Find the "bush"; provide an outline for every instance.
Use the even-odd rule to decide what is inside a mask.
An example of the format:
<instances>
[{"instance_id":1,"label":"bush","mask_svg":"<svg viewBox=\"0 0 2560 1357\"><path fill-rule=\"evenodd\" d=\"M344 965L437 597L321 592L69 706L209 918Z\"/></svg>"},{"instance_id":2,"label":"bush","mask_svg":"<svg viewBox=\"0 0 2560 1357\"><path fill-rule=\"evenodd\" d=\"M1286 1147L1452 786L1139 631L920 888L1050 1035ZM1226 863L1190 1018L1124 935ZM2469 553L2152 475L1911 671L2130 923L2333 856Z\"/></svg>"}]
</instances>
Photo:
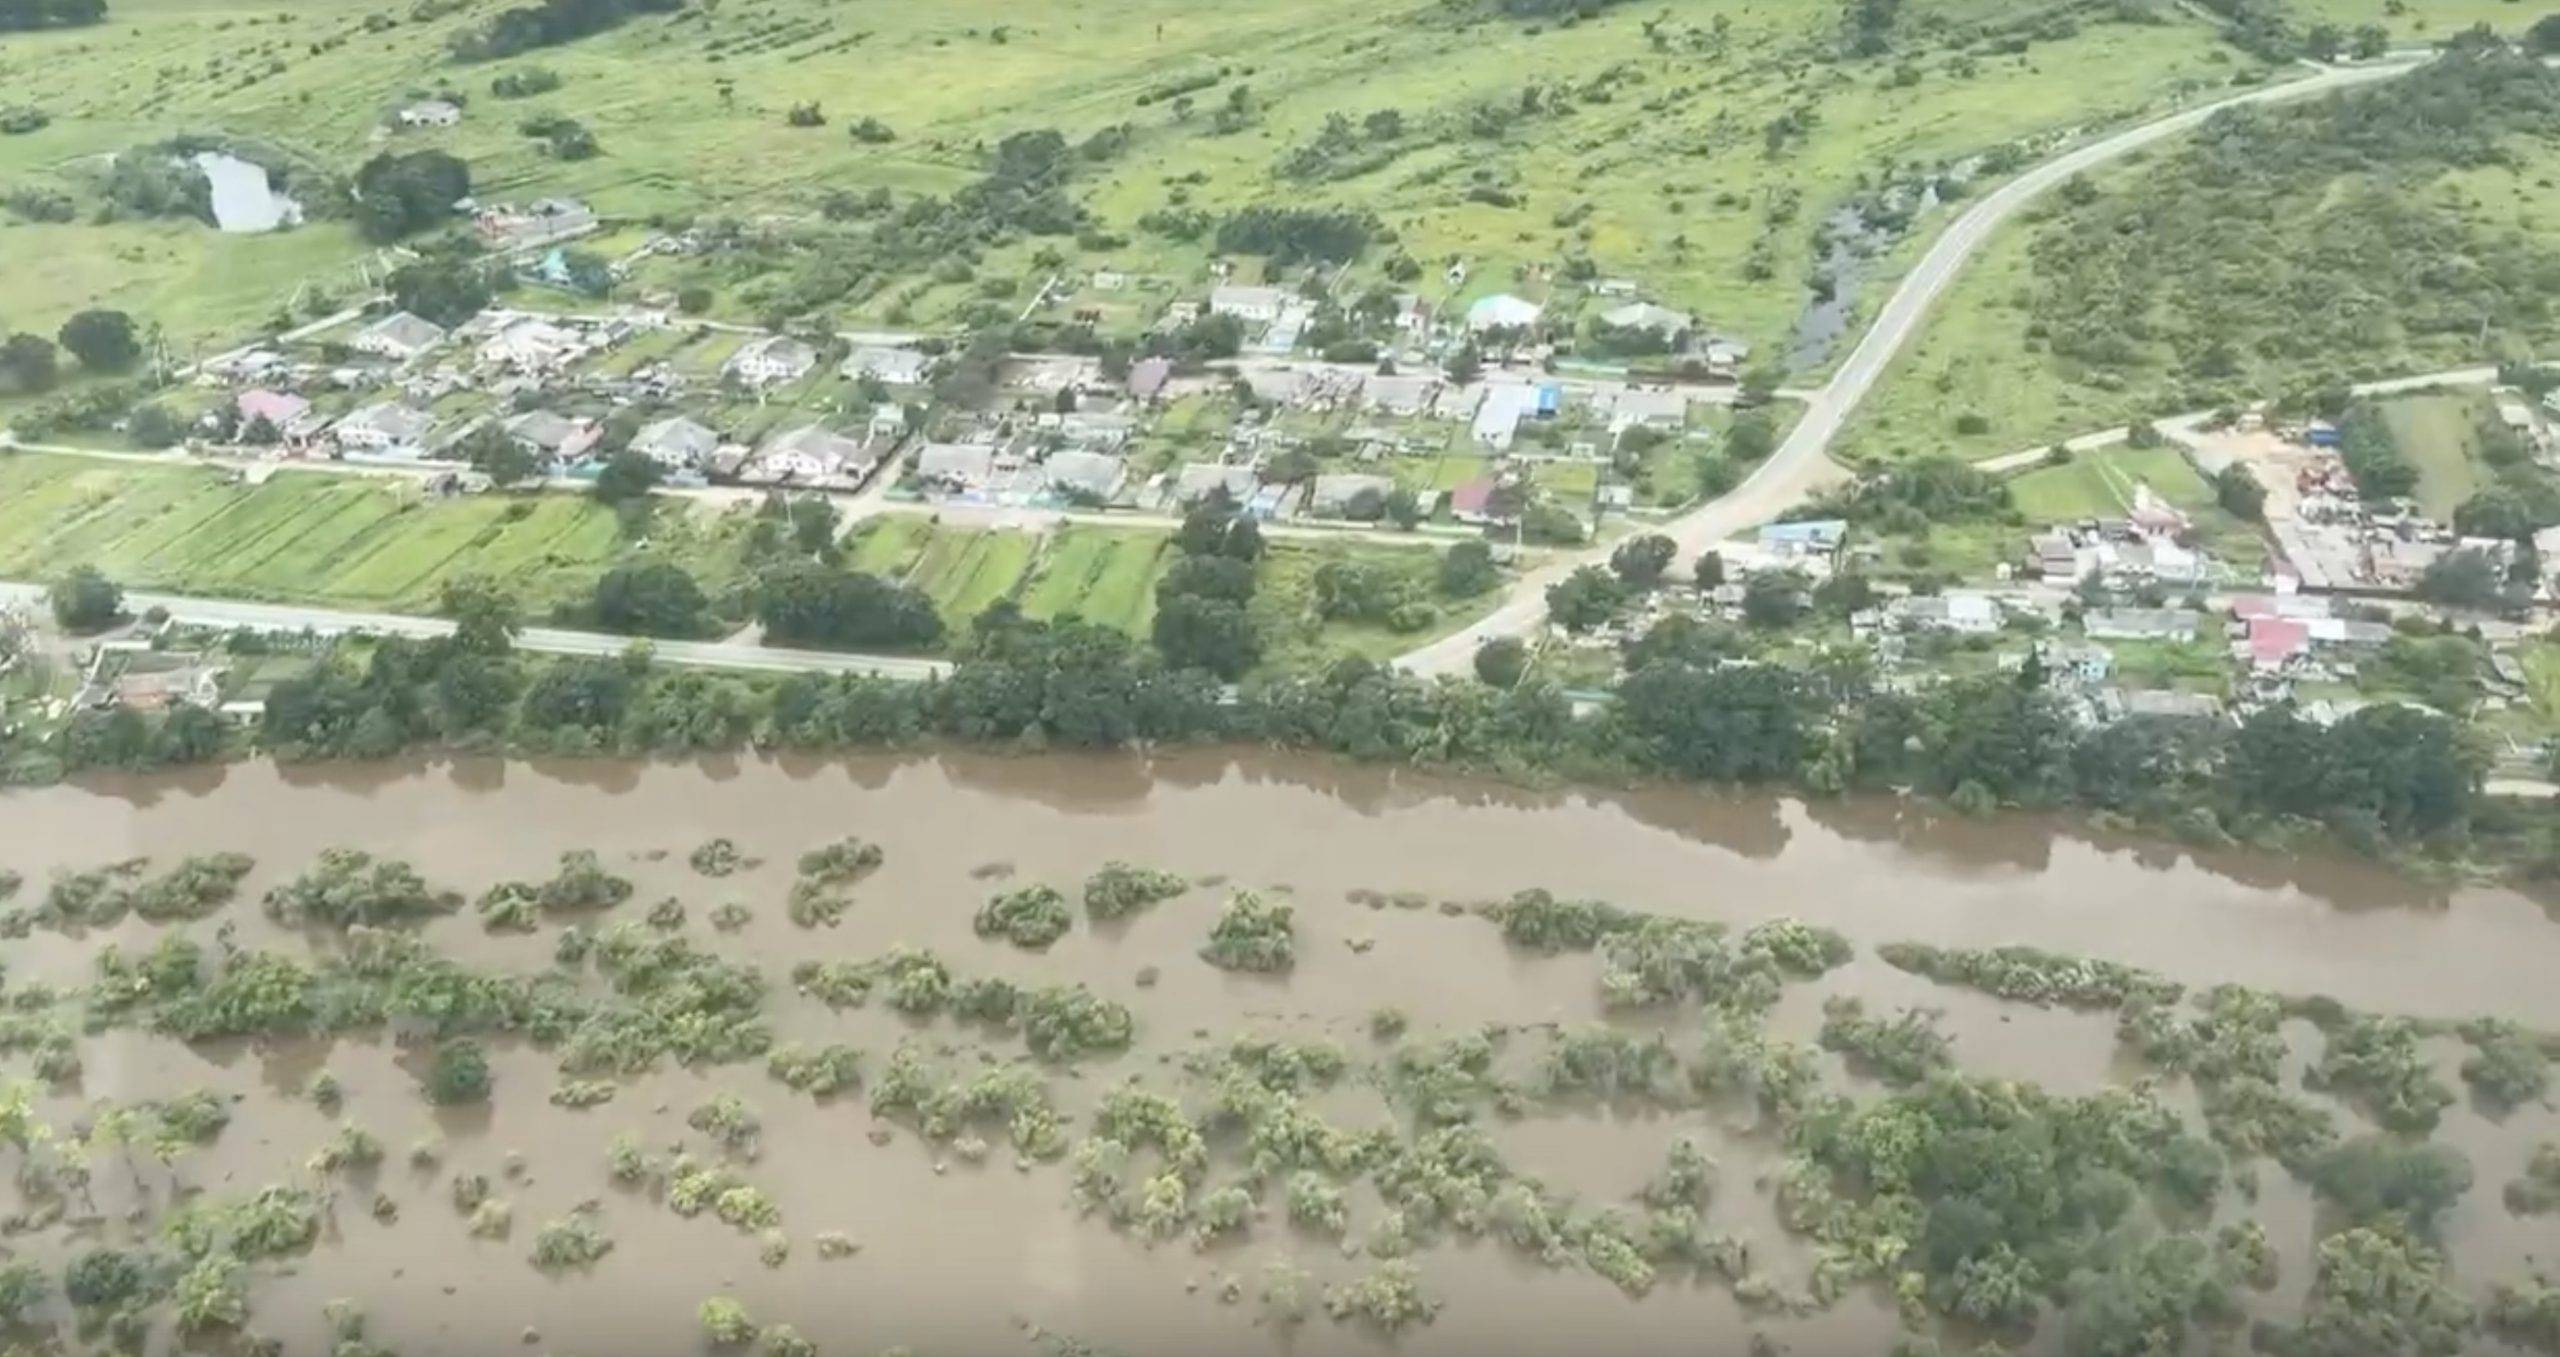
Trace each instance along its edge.
<instances>
[{"instance_id":1,"label":"bush","mask_svg":"<svg viewBox=\"0 0 2560 1357\"><path fill-rule=\"evenodd\" d=\"M1116 860L1107 863L1085 883L1084 902L1090 917L1097 921L1121 918L1138 910L1180 895L1189 888L1189 882L1177 874L1135 866Z\"/></svg>"},{"instance_id":2,"label":"bush","mask_svg":"<svg viewBox=\"0 0 2560 1357\"><path fill-rule=\"evenodd\" d=\"M1528 655L1525 645L1515 637L1494 637L1480 644L1473 658L1473 668L1477 678L1488 686L1507 690L1517 687L1528 672Z\"/></svg>"},{"instance_id":3,"label":"bush","mask_svg":"<svg viewBox=\"0 0 2560 1357\"><path fill-rule=\"evenodd\" d=\"M740 1303L727 1297L715 1297L702 1302L697 1312L699 1321L706 1338L716 1346L729 1347L740 1346L753 1342L757 1335L757 1329Z\"/></svg>"},{"instance_id":4,"label":"bush","mask_svg":"<svg viewBox=\"0 0 2560 1357\"><path fill-rule=\"evenodd\" d=\"M1235 892L1213 929L1201 955L1212 964L1227 969L1269 973L1286 970L1294 966L1294 908L1287 903L1266 900L1251 891Z\"/></svg>"},{"instance_id":5,"label":"bush","mask_svg":"<svg viewBox=\"0 0 2560 1357\"><path fill-rule=\"evenodd\" d=\"M486 1053L479 1042L465 1037L444 1042L437 1047L423 1081L426 1095L431 1102L442 1105L485 1102L489 1098L491 1079Z\"/></svg>"},{"instance_id":6,"label":"bush","mask_svg":"<svg viewBox=\"0 0 2560 1357\"><path fill-rule=\"evenodd\" d=\"M997 895L979 910L974 920L974 929L980 937L1000 937L1028 950L1044 950L1071 929L1072 916L1063 893L1043 884Z\"/></svg>"},{"instance_id":7,"label":"bush","mask_svg":"<svg viewBox=\"0 0 2560 1357\"><path fill-rule=\"evenodd\" d=\"M120 620L123 614L123 590L95 567L76 566L48 589L48 599L55 621L66 630L83 633L100 630Z\"/></svg>"},{"instance_id":8,"label":"bush","mask_svg":"<svg viewBox=\"0 0 2560 1357\"><path fill-rule=\"evenodd\" d=\"M538 1269L549 1272L590 1267L613 1249L613 1242L600 1231L588 1213L580 1212L547 1223L537 1232L531 1260Z\"/></svg>"}]
</instances>

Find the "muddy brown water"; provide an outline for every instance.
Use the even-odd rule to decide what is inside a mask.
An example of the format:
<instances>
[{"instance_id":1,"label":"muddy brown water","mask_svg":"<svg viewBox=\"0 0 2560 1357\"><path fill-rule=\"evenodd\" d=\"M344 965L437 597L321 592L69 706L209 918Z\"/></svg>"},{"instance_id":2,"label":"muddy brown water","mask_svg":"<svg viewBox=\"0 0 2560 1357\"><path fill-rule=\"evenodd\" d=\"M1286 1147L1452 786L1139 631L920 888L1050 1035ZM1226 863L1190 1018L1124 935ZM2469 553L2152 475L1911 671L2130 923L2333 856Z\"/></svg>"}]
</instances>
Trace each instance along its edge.
<instances>
[{"instance_id":1,"label":"muddy brown water","mask_svg":"<svg viewBox=\"0 0 2560 1357\"><path fill-rule=\"evenodd\" d=\"M280 937L249 901L335 844L402 858L468 897L499 881L545 876L561 851L590 847L640 886L625 916L671 894L688 903L688 936L768 969L781 1039L861 1045L874 1072L902 1038L945 1049L957 1066L1006 1043L950 1023L912 1024L877 1006L838 1014L788 993L794 961L929 945L963 974L1087 983L1136 1009L1138 1048L1053 1080L1070 1110L1130 1075L1167 1087L1174 1054L1244 1033L1326 1035L1363 1057L1372 1009L1398 1006L1420 1039L1479 1027L1599 1021L1594 960L1517 955L1479 920L1353 902L1368 890L1477 901L1533 886L1737 925L1788 915L1840 928L1860 957L1818 984L1792 987L1771 1021L1779 1033L1810 1041L1825 993L1940 1009L1965 1066L2076 1093L2125 1079L2108 1016L2042 1012L1934 986L1877 962L1874 944L1904 938L1967 946L2024 943L2140 964L2196 985L2228 980L2430 1018L2494 1013L2560 1029L2560 929L2524 897L2489 889L2431 890L2355 861L2196 854L2028 817L1974 823L1891 801L1824 803L1683 791L1545 793L1315 761L1201 753L1166 759L940 756L682 763L467 763L287 770L269 764L0 795L0 860L39 892L53 871L229 848L260 863L226 918L249 944ZM1014 1352L1049 1334L1139 1354L1380 1352L1386 1342L1316 1317L1292 1336L1261 1326L1251 1296L1267 1263L1286 1257L1321 1282L1361 1276L1371 1260L1295 1233L1271 1210L1232 1246L1146 1245L1072 1209L1062 1165L1018 1170L1005 1146L973 1165L896 1128L883 1145L860 1096L813 1104L745 1065L632 1079L601 1108L553 1107L554 1058L513 1045L494 1052L499 1096L481 1110L435 1110L418 1098L413 1056L384 1040L201 1048L117 1033L83 1039L84 1080L53 1112L204 1087L246 1095L220 1142L169 1167L102 1157L92 1169L105 1223L14 1244L43 1258L134 1232L124 1208L163 1205L175 1180L221 1194L290 1179L342 1118L370 1128L391 1150L380 1172L342 1187L321 1248L253 1285L253 1328L314 1352L327 1301L360 1301L376 1338L408 1353L696 1354L698 1302L724 1292L839 1354ZM1442 1245L1416 1257L1441 1316L1392 1345L1419 1354L1738 1352L1758 1332L1799 1353L1882 1352L1896 1332L1890 1304L1864 1293L1802 1321L1744 1312L1721 1286L1675 1282L1633 1301L1585 1270L1548 1271L1490 1243ZM1706 1228L1744 1236L1788 1285L1801 1285L1809 1252L1779 1229L1763 1177L1778 1152L1714 1113L1593 1108L1491 1124L1515 1166L1592 1204L1626 1198L1654 1172L1675 1137L1699 1137L1722 1163ZM1116 926L1077 928L1038 956L975 938L969 919L991 890L1040 881L1069 891L1108 858L1288 892L1299 908L1299 965L1287 980L1225 974L1193 956L1224 891L1205 887ZM626 1129L660 1148L686 1139L685 1111L726 1088L762 1110L765 1147L745 1174L776 1198L794 1251L780 1269L761 1266L754 1237L610 1185L603 1148ZM2480 1180L2447 1227L2467 1285L2523 1275L2554 1242L2551 1225L2507 1216L2497 1192L2554 1127L2540 1114L2494 1122L2460 1106L2439 1134L2472 1154ZM849 833L887 850L838 929L794 928L781 908L796 854ZM9 981L81 982L104 942L146 947L157 930L134 921L77 938L47 933L5 944ZM2301 1187L2265 1165L2259 1203L2285 1266L2270 1312L2287 1310L2307 1283L2316 1216ZM591 1200L616 1249L589 1272L546 1278L525 1261L536 1227ZM492 937L466 912L425 930L440 950L492 969L539 969L557 932ZM456 1169L488 1172L515 1213L508 1240L471 1239L445 1193ZM688 871L689 850L724 835L762 865L718 881ZM1388 1115L1373 1089L1348 1087L1327 1113L1355 1127ZM324 1068L348 1090L336 1118L298 1094ZM730 899L756 911L746 930L715 934L705 916ZM835 1229L861 1243L851 1260L819 1260L811 1237ZM444 1144L441 1169L414 1172L402 1155L424 1137ZM377 1190L401 1206L388 1226L366 1209ZM2436 1042L2440 1075L2451 1082L2460 1044ZM1354 1241L1377 1212L1355 1196ZM2317 1033L2298 1027L2297 1059L2317 1052Z\"/></svg>"}]
</instances>

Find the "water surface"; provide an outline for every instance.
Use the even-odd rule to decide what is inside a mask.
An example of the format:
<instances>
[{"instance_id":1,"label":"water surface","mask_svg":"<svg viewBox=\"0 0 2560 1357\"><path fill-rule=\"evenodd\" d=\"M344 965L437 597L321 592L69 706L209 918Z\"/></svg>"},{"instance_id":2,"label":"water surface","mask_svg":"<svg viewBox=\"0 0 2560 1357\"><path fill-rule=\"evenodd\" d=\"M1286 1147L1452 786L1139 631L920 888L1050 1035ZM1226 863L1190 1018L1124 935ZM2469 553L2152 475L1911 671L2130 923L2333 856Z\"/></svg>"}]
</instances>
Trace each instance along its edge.
<instances>
[{"instance_id":1,"label":"water surface","mask_svg":"<svg viewBox=\"0 0 2560 1357\"><path fill-rule=\"evenodd\" d=\"M976 1029L909 1022L877 1006L838 1014L789 993L781 975L806 956L872 956L900 943L932 946L963 973L1087 983L1137 1010L1138 1048L1055 1080L1071 1111L1124 1077L1165 1081L1173 1054L1248 1032L1328 1036L1362 1058L1372 1009L1400 1006L1421 1039L1493 1024L1574 1026L1601 1020L1593 960L1516 954L1481 920L1361 902L1370 890L1479 901L1531 886L1736 925L1789 915L1837 926L1861 948L1850 966L1788 994L1771 1025L1810 1041L1825 992L1941 1009L1966 1066L2079 1093L2122 1078L2108 1017L2020 1009L1934 986L1875 961L1874 944L1904 937L1966 947L2018 942L2136 962L2198 985L2227 979L2387 1011L2455 1018L2489 1011L2560 1029L2560 931L2525 898L2492 889L2432 892L2357 862L2214 855L2108 840L2051 819L1954 820L1893 800L1824 803L1683 791L1543 793L1308 760L1189 753L1172 759L939 757L536 765L477 762L342 769L247 764L180 778L120 780L0 796L0 860L40 888L53 869L234 848L260 860L229 920L244 946L283 938L248 902L334 844L400 857L467 896L501 880L542 877L563 850L590 847L640 885L628 914L670 894L688 902L688 936L772 973L781 1039L861 1045L874 1072L902 1039L937 1043L967 1061ZM976 1166L871 1117L859 1096L813 1105L749 1066L656 1074L586 1112L552 1107L553 1057L504 1045L493 1107L439 1112L416 1096L415 1055L391 1040L189 1048L121 1032L83 1040L86 1083L64 1106L212 1086L249 1095L222 1142L174 1169L187 1185L232 1193L291 1178L336 1122L293 1094L324 1067L349 1088L346 1114L391 1146L393 1162L340 1197L321 1249L253 1290L257 1329L311 1351L328 1299L361 1297L380 1339L410 1352L497 1351L538 1330L538 1352L695 1354L694 1306L721 1290L840 1353L1014 1351L1035 1333L1063 1333L1137 1354L1381 1351L1381 1342L1317 1318L1287 1343L1219 1291L1284 1256L1325 1282L1361 1276L1371 1264L1268 1216L1235 1246L1145 1245L1073 1212L1061 1166L1017 1170L1004 1148ZM1583 1271L1548 1271L1487 1242L1430 1248L1416 1259L1444 1313L1398 1346L1422 1354L1738 1352L1758 1332L1803 1353L1883 1351L1895 1331L1890 1304L1865 1293L1804 1321L1745 1312L1720 1285L1671 1281L1637 1302ZM1751 1237L1774 1273L1800 1283L1809 1252L1779 1230L1763 1179L1780 1150L1730 1113L1589 1108L1492 1126L1516 1166L1594 1203L1624 1198L1648 1177L1676 1136L1706 1139L1723 1165L1707 1228ZM1289 892L1299 908L1299 966L1287 981L1218 972L1193 956L1223 895L1204 888L1115 926L1077 929L1037 956L976 939L969 917L992 890L1039 881L1068 890L1110 858ZM662 1145L685 1139L684 1112L720 1088L740 1091L765 1112L765 1151L746 1172L779 1200L795 1252L781 1269L760 1266L753 1237L609 1185L604 1145L624 1129ZM2473 1154L2481 1180L2447 1227L2468 1283L2518 1275L2548 1231L2505 1215L2496 1193L2550 1128L2534 1117L2499 1125L2458 1107L2441 1134ZM839 929L804 931L783 918L792 857L850 833L888 853ZM535 1227L592 1199L618 1247L590 1274L548 1279L525 1262ZM80 981L103 942L147 947L156 930L131 921L105 933L10 942L8 980ZM2279 1314L2307 1282L2316 1221L2304 1192L2269 1165L2260 1204L2285 1266ZM428 927L437 947L488 969L534 970L547 962L554 933L491 937L466 913ZM515 1236L477 1241L444 1199L455 1167L506 1177ZM171 1171L100 1165L101 1209L166 1198ZM694 876L684 855L719 834L764 863L723 881ZM1355 1128L1390 1115L1374 1088L1346 1086L1325 1110ZM429 1135L448 1146L442 1171L414 1174L398 1157ZM748 929L716 935L702 917L725 899L756 911ZM810 1238L841 1229L864 1245L852 1260L818 1261ZM1354 1194L1355 1240L1378 1210L1366 1187ZM389 1226L365 1209L378 1190L401 1207ZM2440 1043L2448 1081L2460 1047Z\"/></svg>"}]
</instances>

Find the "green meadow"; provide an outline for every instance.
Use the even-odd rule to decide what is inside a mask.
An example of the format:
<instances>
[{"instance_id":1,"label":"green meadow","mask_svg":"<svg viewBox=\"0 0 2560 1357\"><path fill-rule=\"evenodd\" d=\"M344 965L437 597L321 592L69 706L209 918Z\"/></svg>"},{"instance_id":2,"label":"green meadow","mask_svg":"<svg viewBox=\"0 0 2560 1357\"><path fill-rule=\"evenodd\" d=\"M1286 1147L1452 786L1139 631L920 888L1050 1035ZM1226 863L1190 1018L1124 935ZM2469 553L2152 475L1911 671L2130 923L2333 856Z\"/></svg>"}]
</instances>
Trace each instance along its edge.
<instances>
[{"instance_id":1,"label":"green meadow","mask_svg":"<svg viewBox=\"0 0 2560 1357\"><path fill-rule=\"evenodd\" d=\"M1186 290L1204 279L1205 249L1140 230L1141 217L1177 202L1213 215L1254 203L1332 204L1374 211L1450 302L1502 288L1544 293L1569 255L1761 341L1782 336L1800 302L1814 221L1865 184L2023 138L2135 116L2220 88L2256 67L2183 6L1947 0L1911 5L1884 56L1843 58L1837 6L1706 0L1620 6L1556 27L1492 19L1490 5L1315 0L1210 7L1193 0L1064 0L1031 9L997 0L883 6L778 0L699 5L495 63L454 62L446 42L505 6L498 0L409 8L352 0L265 6L219 0L116 0L105 25L14 36L0 50L0 88L52 115L50 127L0 141L0 183L77 183L111 154L173 134L218 133L258 138L342 174L378 150L437 145L466 158L485 200L573 193L622 221L676 223L707 215L808 221L828 190L945 194L976 179L986 147L1012 132L1054 127L1077 139L1125 125L1127 149L1082 171L1071 191L1097 213L1101 233L1018 242L991 251L978 277L1037 279L1056 267L1109 267ZM344 294L370 252L343 223L321 222L277 236L226 239L190 222L0 227L0 257L48 259L47 270L7 269L0 313L12 326L49 330L67 310L106 301L149 314L189 340L254 328L307 284ZM1291 181L1278 168L1338 113L1355 122L1392 108L1406 130L1357 162ZM537 113L571 116L594 131L602 155L555 161L518 125ZM385 115L413 98L444 92L468 100L454 129L385 133ZM904 298L928 324L994 287L938 286L923 278L853 308ZM492 78L538 64L562 76L560 88L529 99L494 97ZM846 130L866 117L888 124L894 140L864 143ZM788 110L815 102L825 125L791 127ZM1454 288L1437 266L1469 264ZM1243 117L1212 116L1240 96Z\"/></svg>"},{"instance_id":2,"label":"green meadow","mask_svg":"<svg viewBox=\"0 0 2560 1357\"><path fill-rule=\"evenodd\" d=\"M583 497L552 495L432 499L403 481L284 471L254 487L221 470L22 453L0 457L0 577L46 579L75 564L94 564L129 587L319 606L433 612L444 583L463 574L488 576L516 591L534 615L586 601L597 578L615 563L643 553L678 561L715 589L736 576L738 518L706 519L669 504L653 517L645 547L627 540L617 514Z\"/></svg>"}]
</instances>

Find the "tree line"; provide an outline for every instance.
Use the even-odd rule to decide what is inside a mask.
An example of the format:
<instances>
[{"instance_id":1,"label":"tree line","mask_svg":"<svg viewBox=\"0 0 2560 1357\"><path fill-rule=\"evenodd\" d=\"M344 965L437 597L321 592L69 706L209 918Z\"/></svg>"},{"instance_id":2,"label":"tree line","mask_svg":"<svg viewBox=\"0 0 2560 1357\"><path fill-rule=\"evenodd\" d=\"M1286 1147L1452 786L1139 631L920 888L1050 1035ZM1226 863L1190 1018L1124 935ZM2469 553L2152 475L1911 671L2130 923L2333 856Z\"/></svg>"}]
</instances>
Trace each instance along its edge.
<instances>
[{"instance_id":1,"label":"tree line","mask_svg":"<svg viewBox=\"0 0 2560 1357\"><path fill-rule=\"evenodd\" d=\"M682 0L543 0L539 3L506 9L479 25L459 30L448 42L457 59L473 61L495 60L537 48L566 43L610 29L637 15L674 12L682 8Z\"/></svg>"},{"instance_id":2,"label":"tree line","mask_svg":"<svg viewBox=\"0 0 2560 1357\"><path fill-rule=\"evenodd\" d=\"M2090 728L2076 724L2034 663L2017 673L1953 680L1916 694L1878 689L1857 665L1802 668L1740 661L1713 625L1673 618L1636 640L1614 701L1581 715L1555 685L1508 670L1504 686L1450 678L1428 680L1354 657L1309 675L1256 676L1230 688L1214 647L1203 657L1072 619L1037 622L1002 604L973 622L949 679L913 684L842 675L748 676L659 667L642 642L623 658L536 659L513 653L514 604L490 586L464 583L446 599L458 631L436 640L383 639L362 652L327 650L311 674L277 685L247 742L280 758L383 758L417 746L590 754L676 753L747 746L817 750L898 745L930 737L1097 749L1240 740L1376 760L1506 773L1794 785L1818 792L1914 788L1967 809L2084 807L2166 827L2199 843L2315 825L2372 851L2407 845L2451 851L2491 838L2509 858L2553 856L2483 802L2484 754L2466 727L2423 708L2380 704L2323 727L2282 705L2257 711L2237 725L2140 716ZM208 718L85 712L44 743L23 735L0 763L21 781L96 766L149 767L224 756L240 741L207 737ZM792 567L760 607L771 631L809 642L853 633L921 637L941 626L922 597L884 594L898 586L823 583L820 566ZM1211 551L1200 574L1229 574Z\"/></svg>"}]
</instances>

